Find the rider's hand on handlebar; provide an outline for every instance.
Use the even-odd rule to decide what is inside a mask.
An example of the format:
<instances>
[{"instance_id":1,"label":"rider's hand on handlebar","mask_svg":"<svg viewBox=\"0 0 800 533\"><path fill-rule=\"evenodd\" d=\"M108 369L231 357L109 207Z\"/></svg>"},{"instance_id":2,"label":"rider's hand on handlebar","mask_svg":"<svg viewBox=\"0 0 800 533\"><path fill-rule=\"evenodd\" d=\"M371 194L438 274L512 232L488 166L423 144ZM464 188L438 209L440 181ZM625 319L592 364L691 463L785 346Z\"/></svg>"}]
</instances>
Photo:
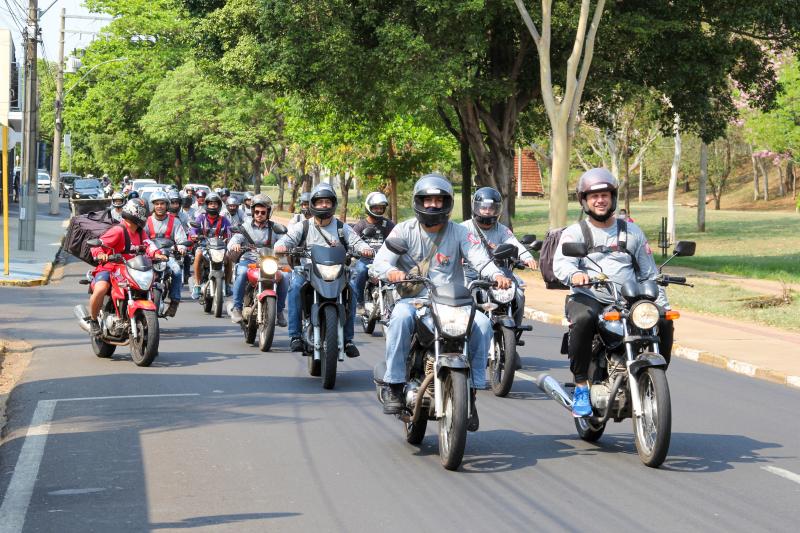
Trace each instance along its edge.
<instances>
[{"instance_id":1,"label":"rider's hand on handlebar","mask_svg":"<svg viewBox=\"0 0 800 533\"><path fill-rule=\"evenodd\" d=\"M360 252L361 255L365 257L374 257L375 252L372 248L368 248Z\"/></svg>"},{"instance_id":2,"label":"rider's hand on handlebar","mask_svg":"<svg viewBox=\"0 0 800 533\"><path fill-rule=\"evenodd\" d=\"M100 263L105 263L108 259L108 254L104 253L100 253L96 256L96 260Z\"/></svg>"},{"instance_id":3,"label":"rider's hand on handlebar","mask_svg":"<svg viewBox=\"0 0 800 533\"><path fill-rule=\"evenodd\" d=\"M511 287L512 283L511 279L503 275L502 275L495 277L495 281L499 289L507 289Z\"/></svg>"},{"instance_id":4,"label":"rider's hand on handlebar","mask_svg":"<svg viewBox=\"0 0 800 533\"><path fill-rule=\"evenodd\" d=\"M526 261L525 262L526 266L532 270L538 270L538 264L535 259L532 258Z\"/></svg>"},{"instance_id":5,"label":"rider's hand on handlebar","mask_svg":"<svg viewBox=\"0 0 800 533\"><path fill-rule=\"evenodd\" d=\"M283 245L278 245L274 247L274 252L277 254L286 253L287 251L287 247Z\"/></svg>"},{"instance_id":6,"label":"rider's hand on handlebar","mask_svg":"<svg viewBox=\"0 0 800 533\"><path fill-rule=\"evenodd\" d=\"M590 283L590 277L584 272L577 272L572 275L571 282L573 286L577 286L586 285Z\"/></svg>"},{"instance_id":7,"label":"rider's hand on handlebar","mask_svg":"<svg viewBox=\"0 0 800 533\"><path fill-rule=\"evenodd\" d=\"M387 278L389 282L393 283L402 281L406 279L406 273L400 270L392 270L387 273Z\"/></svg>"},{"instance_id":8,"label":"rider's hand on handlebar","mask_svg":"<svg viewBox=\"0 0 800 533\"><path fill-rule=\"evenodd\" d=\"M159 253L155 253L157 254L154 254L153 258L158 261L164 261L168 260L168 257L166 255Z\"/></svg>"},{"instance_id":9,"label":"rider's hand on handlebar","mask_svg":"<svg viewBox=\"0 0 800 533\"><path fill-rule=\"evenodd\" d=\"M237 253L241 251L241 245L237 243L233 244L231 244L231 251Z\"/></svg>"}]
</instances>

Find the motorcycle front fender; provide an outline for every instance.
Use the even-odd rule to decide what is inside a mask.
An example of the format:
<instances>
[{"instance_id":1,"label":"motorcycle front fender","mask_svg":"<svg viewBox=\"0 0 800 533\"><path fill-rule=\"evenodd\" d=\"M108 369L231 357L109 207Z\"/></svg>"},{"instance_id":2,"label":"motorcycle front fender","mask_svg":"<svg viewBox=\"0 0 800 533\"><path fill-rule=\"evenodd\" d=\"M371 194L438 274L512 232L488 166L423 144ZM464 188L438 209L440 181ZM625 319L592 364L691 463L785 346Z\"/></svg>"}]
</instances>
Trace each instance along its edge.
<instances>
[{"instance_id":1,"label":"motorcycle front fender","mask_svg":"<svg viewBox=\"0 0 800 533\"><path fill-rule=\"evenodd\" d=\"M458 355L440 355L437 361L437 366L436 370L439 377L441 380L443 377L445 372L452 369L455 370L469 370L469 363L462 357Z\"/></svg>"},{"instance_id":2,"label":"motorcycle front fender","mask_svg":"<svg viewBox=\"0 0 800 533\"><path fill-rule=\"evenodd\" d=\"M636 379L642 371L650 367L666 367L667 363L664 357L659 354L651 352L645 352L638 355L635 361L630 364L629 369L630 374Z\"/></svg>"},{"instance_id":3,"label":"motorcycle front fender","mask_svg":"<svg viewBox=\"0 0 800 533\"><path fill-rule=\"evenodd\" d=\"M311 313L311 321L313 326L317 327L321 326L321 322L322 314L324 307L329 306L336 306L339 316L339 320L343 325L343 306L334 302L327 301L324 302L312 304Z\"/></svg>"},{"instance_id":4,"label":"motorcycle front fender","mask_svg":"<svg viewBox=\"0 0 800 533\"><path fill-rule=\"evenodd\" d=\"M503 327L511 329L515 329L516 324L513 318L508 316L495 316L495 327Z\"/></svg>"},{"instance_id":5,"label":"motorcycle front fender","mask_svg":"<svg viewBox=\"0 0 800 533\"><path fill-rule=\"evenodd\" d=\"M271 289L268 289L263 291L257 295L257 300L262 301L267 297L277 297L277 292Z\"/></svg>"},{"instance_id":6,"label":"motorcycle front fender","mask_svg":"<svg viewBox=\"0 0 800 533\"><path fill-rule=\"evenodd\" d=\"M134 300L128 307L127 311L129 318L132 318L138 310L150 310L155 311L156 309L154 301L143 299L139 300Z\"/></svg>"}]
</instances>

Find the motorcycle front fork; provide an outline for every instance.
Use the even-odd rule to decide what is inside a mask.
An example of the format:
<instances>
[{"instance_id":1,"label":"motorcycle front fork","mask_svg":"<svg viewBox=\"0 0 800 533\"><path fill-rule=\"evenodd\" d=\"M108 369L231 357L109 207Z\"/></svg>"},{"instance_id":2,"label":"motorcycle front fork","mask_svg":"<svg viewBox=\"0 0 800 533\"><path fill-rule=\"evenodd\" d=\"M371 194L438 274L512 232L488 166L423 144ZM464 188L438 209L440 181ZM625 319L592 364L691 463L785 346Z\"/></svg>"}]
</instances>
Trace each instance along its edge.
<instances>
[{"instance_id":1,"label":"motorcycle front fork","mask_svg":"<svg viewBox=\"0 0 800 533\"><path fill-rule=\"evenodd\" d=\"M337 336L338 358L339 362L344 360L344 351L343 330L342 321L337 319ZM313 327L314 335L314 355L313 353L314 360L319 361L321 357L320 350L321 352L321 327L318 325ZM314 304L318 304L318 296L316 292L314 292ZM341 303L341 293L336 303Z\"/></svg>"},{"instance_id":2,"label":"motorcycle front fork","mask_svg":"<svg viewBox=\"0 0 800 533\"><path fill-rule=\"evenodd\" d=\"M438 361L440 353L440 342L437 338L434 342L434 354L435 358L434 369L434 404L436 419L441 418L444 414L442 390L443 385L438 370ZM466 381L466 391L468 400L467 409L467 417L471 416L471 401L469 401L471 389L471 379L468 373L468 378ZM468 348L469 344L468 339L465 339L462 354L466 361L469 361Z\"/></svg>"},{"instance_id":3,"label":"motorcycle front fork","mask_svg":"<svg viewBox=\"0 0 800 533\"><path fill-rule=\"evenodd\" d=\"M638 380L630 371L630 366L636 359L636 354L634 353L632 343L628 342L625 346L626 350L626 364L628 371L628 381L631 394L631 402L634 420L642 416L642 407L640 394ZM657 353L659 352L659 345L655 341L652 345L652 349ZM628 332L628 325L627 320L622 318L624 331Z\"/></svg>"}]
</instances>

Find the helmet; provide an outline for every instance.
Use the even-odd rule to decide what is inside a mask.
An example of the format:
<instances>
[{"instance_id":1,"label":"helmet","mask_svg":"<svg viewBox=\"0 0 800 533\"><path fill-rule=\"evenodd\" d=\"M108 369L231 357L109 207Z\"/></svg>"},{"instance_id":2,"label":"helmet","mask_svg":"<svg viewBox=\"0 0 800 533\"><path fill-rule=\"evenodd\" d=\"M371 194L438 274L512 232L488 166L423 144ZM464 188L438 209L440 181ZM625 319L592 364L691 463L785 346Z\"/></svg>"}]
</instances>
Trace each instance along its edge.
<instances>
[{"instance_id":1,"label":"helmet","mask_svg":"<svg viewBox=\"0 0 800 533\"><path fill-rule=\"evenodd\" d=\"M214 192L206 196L205 204L206 211L209 215L216 216L219 214L222 205L222 201L220 197L217 193ZM215 202L217 205L213 208L208 204Z\"/></svg>"},{"instance_id":2,"label":"helmet","mask_svg":"<svg viewBox=\"0 0 800 533\"><path fill-rule=\"evenodd\" d=\"M321 183L312 190L309 199L309 210L312 215L323 220L330 218L334 215L337 205L337 197L335 192L329 184L325 183ZM330 199L333 205L329 208L316 208L314 205L316 201L325 198Z\"/></svg>"},{"instance_id":3,"label":"helmet","mask_svg":"<svg viewBox=\"0 0 800 533\"><path fill-rule=\"evenodd\" d=\"M201 189L196 192L196 198L201 199L199 198L205 199L208 195L207 191L203 190L205 189Z\"/></svg>"},{"instance_id":4,"label":"helmet","mask_svg":"<svg viewBox=\"0 0 800 533\"><path fill-rule=\"evenodd\" d=\"M577 198L585 213L592 218L601 222L608 220L613 214L617 207L618 189L619 186L618 181L607 169L601 167L591 169L582 174L578 181L576 188L576 192ZM586 197L590 192L610 191L612 198L611 206L608 212L603 216L599 216L589 210L586 201Z\"/></svg>"},{"instance_id":5,"label":"helmet","mask_svg":"<svg viewBox=\"0 0 800 533\"><path fill-rule=\"evenodd\" d=\"M236 197L232 196L226 200L226 205L229 211L232 207L236 209L237 211L240 205L239 201Z\"/></svg>"},{"instance_id":6,"label":"helmet","mask_svg":"<svg viewBox=\"0 0 800 533\"><path fill-rule=\"evenodd\" d=\"M223 196L230 196L230 190L226 187L225 187L220 190L220 195Z\"/></svg>"},{"instance_id":7,"label":"helmet","mask_svg":"<svg viewBox=\"0 0 800 533\"><path fill-rule=\"evenodd\" d=\"M438 173L433 173L423 176L418 180L413 189L413 206L417 220L424 225L430 227L447 222L453 207L453 188L449 181L442 175ZM424 208L424 204L423 199L429 196L444 196L443 206L440 208Z\"/></svg>"},{"instance_id":8,"label":"helmet","mask_svg":"<svg viewBox=\"0 0 800 533\"><path fill-rule=\"evenodd\" d=\"M146 203L143 199L136 197L138 198L129 199L123 207L121 217L131 222L140 227L144 226L149 213Z\"/></svg>"},{"instance_id":9,"label":"helmet","mask_svg":"<svg viewBox=\"0 0 800 533\"><path fill-rule=\"evenodd\" d=\"M191 195L187 195L182 198L182 207L187 208L191 207L193 203L193 199Z\"/></svg>"},{"instance_id":10,"label":"helmet","mask_svg":"<svg viewBox=\"0 0 800 533\"><path fill-rule=\"evenodd\" d=\"M243 199L243 203L245 203L245 205L248 200L253 200L251 199L255 196L250 192L248 191L244 193Z\"/></svg>"},{"instance_id":11,"label":"helmet","mask_svg":"<svg viewBox=\"0 0 800 533\"><path fill-rule=\"evenodd\" d=\"M152 193L149 199L152 206L155 202L162 201L168 204L168 198L165 192L159 190Z\"/></svg>"},{"instance_id":12,"label":"helmet","mask_svg":"<svg viewBox=\"0 0 800 533\"><path fill-rule=\"evenodd\" d=\"M497 221L502 211L502 197L498 191L490 187L482 187L475 192L472 201L472 215L474 220L481 224L490 224L494 225ZM488 209L490 213L484 214L480 211Z\"/></svg>"},{"instance_id":13,"label":"helmet","mask_svg":"<svg viewBox=\"0 0 800 533\"><path fill-rule=\"evenodd\" d=\"M222 188L220 187L218 187L213 190L214 193L221 194L222 192Z\"/></svg>"},{"instance_id":14,"label":"helmet","mask_svg":"<svg viewBox=\"0 0 800 533\"><path fill-rule=\"evenodd\" d=\"M270 197L266 195L259 194L252 198L252 202L250 207L251 211L258 205L267 208L267 218L270 218L273 207L273 203Z\"/></svg>"},{"instance_id":15,"label":"helmet","mask_svg":"<svg viewBox=\"0 0 800 533\"><path fill-rule=\"evenodd\" d=\"M195 187L191 185L187 185L184 187L184 191L188 193L190 191L194 193L195 191Z\"/></svg>"},{"instance_id":16,"label":"helmet","mask_svg":"<svg viewBox=\"0 0 800 533\"><path fill-rule=\"evenodd\" d=\"M121 192L114 192L111 197L112 201L112 205L115 207L122 207L124 204L126 199L125 195Z\"/></svg>"},{"instance_id":17,"label":"helmet","mask_svg":"<svg viewBox=\"0 0 800 533\"><path fill-rule=\"evenodd\" d=\"M379 218L383 217L389 204L387 197L383 193L375 191L367 195L365 202L365 207L368 214L374 217ZM379 206L383 206L382 212L378 213L374 212L372 209Z\"/></svg>"},{"instance_id":18,"label":"helmet","mask_svg":"<svg viewBox=\"0 0 800 533\"><path fill-rule=\"evenodd\" d=\"M173 190L167 193L167 197L169 202L168 211L174 214L180 210L180 207L182 200L180 193L176 190Z\"/></svg>"},{"instance_id":19,"label":"helmet","mask_svg":"<svg viewBox=\"0 0 800 533\"><path fill-rule=\"evenodd\" d=\"M309 203L311 194L310 192L304 192L300 194L299 202L300 204L305 203Z\"/></svg>"},{"instance_id":20,"label":"helmet","mask_svg":"<svg viewBox=\"0 0 800 533\"><path fill-rule=\"evenodd\" d=\"M136 191L130 191L128 194L127 198L128 200L138 198L140 197L139 193Z\"/></svg>"}]
</instances>

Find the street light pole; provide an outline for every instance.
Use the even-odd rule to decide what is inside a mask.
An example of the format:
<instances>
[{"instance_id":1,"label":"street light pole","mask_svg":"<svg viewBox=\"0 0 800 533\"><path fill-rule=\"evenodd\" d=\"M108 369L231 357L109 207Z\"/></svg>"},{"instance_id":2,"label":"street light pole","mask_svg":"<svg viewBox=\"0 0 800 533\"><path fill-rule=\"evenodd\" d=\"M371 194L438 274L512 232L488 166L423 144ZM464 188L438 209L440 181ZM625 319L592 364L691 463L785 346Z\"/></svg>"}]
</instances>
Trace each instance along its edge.
<instances>
[{"instance_id":1,"label":"street light pole","mask_svg":"<svg viewBox=\"0 0 800 533\"><path fill-rule=\"evenodd\" d=\"M53 149L51 175L50 202L50 215L58 215L60 211L59 201L60 185L60 170L62 123L63 96L64 60L65 11L63 7L61 10L59 48L58 63L56 81L56 92Z\"/></svg>"},{"instance_id":2,"label":"street light pole","mask_svg":"<svg viewBox=\"0 0 800 533\"><path fill-rule=\"evenodd\" d=\"M29 0L28 16L25 37L26 42L25 67L25 97L23 115L23 145L21 181L24 185L24 194L20 211L20 227L18 243L18 249L25 251L35 251L35 235L37 208L37 142L38 111L37 66L38 19L38 0Z\"/></svg>"}]
</instances>

